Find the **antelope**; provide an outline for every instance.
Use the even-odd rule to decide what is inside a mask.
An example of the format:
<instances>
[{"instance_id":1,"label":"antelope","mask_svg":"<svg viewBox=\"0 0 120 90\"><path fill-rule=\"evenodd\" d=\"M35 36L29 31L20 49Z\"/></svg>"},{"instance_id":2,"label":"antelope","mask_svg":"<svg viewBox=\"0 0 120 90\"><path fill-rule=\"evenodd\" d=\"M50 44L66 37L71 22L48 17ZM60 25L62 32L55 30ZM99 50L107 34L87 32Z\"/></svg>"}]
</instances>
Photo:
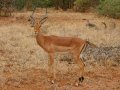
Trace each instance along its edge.
<instances>
[{"instance_id":1,"label":"antelope","mask_svg":"<svg viewBox=\"0 0 120 90\"><path fill-rule=\"evenodd\" d=\"M56 52L68 52L72 53L74 58L75 62L77 62L78 65L80 70L79 72L80 78L79 76L78 81L79 83L83 82L84 78L84 69L85 65L81 58L79 58L80 55L82 51L84 51L87 45L87 44L91 44L91 43L87 41L80 38L68 37L64 37L56 36L52 35L46 36L41 32L41 27L42 25L47 19L48 18L47 15L43 15L41 19L39 20L35 20L32 14L31 19L34 27L34 31L36 35L36 38L37 44L47 52L49 57L48 64L48 74L51 79L50 78L51 83L54 83L55 77L56 79L54 64L54 56Z\"/></svg>"}]
</instances>

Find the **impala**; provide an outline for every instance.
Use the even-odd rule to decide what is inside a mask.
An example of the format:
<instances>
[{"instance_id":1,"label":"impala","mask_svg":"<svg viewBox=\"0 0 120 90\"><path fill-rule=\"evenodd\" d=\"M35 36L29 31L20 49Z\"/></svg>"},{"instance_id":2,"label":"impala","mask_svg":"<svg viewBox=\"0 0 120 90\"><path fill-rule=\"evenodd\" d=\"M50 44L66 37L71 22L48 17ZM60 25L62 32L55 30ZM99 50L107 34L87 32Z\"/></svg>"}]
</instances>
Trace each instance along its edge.
<instances>
[{"instance_id":1,"label":"impala","mask_svg":"<svg viewBox=\"0 0 120 90\"><path fill-rule=\"evenodd\" d=\"M40 20L36 19L38 20L35 20L32 14L31 19L34 25L32 26L34 26L34 30L36 35L36 40L39 46L45 50L48 54L49 55L48 66L48 73L51 78L51 82L54 83L55 77L56 79L54 64L54 56L56 52L64 52L68 51L73 54L73 56L76 63L77 61L77 65L78 64L80 69L79 74L80 76L78 80L80 82L82 82L84 79L83 74L84 76L84 69L85 65L82 60L80 57L79 59L79 57L81 53L86 47L87 43L92 44L85 40L80 39L82 38L67 37L53 36L55 35L46 36L42 33L41 32L41 26L47 19L47 15L43 15L41 19Z\"/></svg>"}]
</instances>

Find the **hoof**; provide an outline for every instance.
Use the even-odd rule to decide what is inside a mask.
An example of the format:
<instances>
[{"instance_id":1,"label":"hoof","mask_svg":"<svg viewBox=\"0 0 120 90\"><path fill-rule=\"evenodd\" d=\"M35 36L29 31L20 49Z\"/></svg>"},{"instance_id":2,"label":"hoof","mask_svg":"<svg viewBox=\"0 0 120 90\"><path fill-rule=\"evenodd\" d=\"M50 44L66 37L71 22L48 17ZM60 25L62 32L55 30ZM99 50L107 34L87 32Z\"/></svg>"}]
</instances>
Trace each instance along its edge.
<instances>
[{"instance_id":1,"label":"hoof","mask_svg":"<svg viewBox=\"0 0 120 90\"><path fill-rule=\"evenodd\" d=\"M48 83L49 81L52 85L53 84L56 82L53 80L48 79Z\"/></svg>"},{"instance_id":2,"label":"hoof","mask_svg":"<svg viewBox=\"0 0 120 90\"><path fill-rule=\"evenodd\" d=\"M79 85L78 81L77 83L76 81L75 86L78 87Z\"/></svg>"},{"instance_id":3,"label":"hoof","mask_svg":"<svg viewBox=\"0 0 120 90\"><path fill-rule=\"evenodd\" d=\"M83 76L79 78L79 82L83 82L84 78Z\"/></svg>"},{"instance_id":4,"label":"hoof","mask_svg":"<svg viewBox=\"0 0 120 90\"><path fill-rule=\"evenodd\" d=\"M53 80L52 79L51 84L54 84L56 82Z\"/></svg>"}]
</instances>

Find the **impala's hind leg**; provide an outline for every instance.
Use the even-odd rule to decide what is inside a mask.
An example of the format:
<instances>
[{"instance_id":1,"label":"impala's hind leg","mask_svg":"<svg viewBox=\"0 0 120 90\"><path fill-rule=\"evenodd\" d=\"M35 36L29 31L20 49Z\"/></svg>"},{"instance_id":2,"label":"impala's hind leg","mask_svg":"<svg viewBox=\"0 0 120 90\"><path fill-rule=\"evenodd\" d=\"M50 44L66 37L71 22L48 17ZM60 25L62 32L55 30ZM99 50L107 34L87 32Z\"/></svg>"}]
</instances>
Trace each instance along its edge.
<instances>
[{"instance_id":1,"label":"impala's hind leg","mask_svg":"<svg viewBox=\"0 0 120 90\"><path fill-rule=\"evenodd\" d=\"M54 83L55 77L56 77L55 74L54 61L54 53L49 53L48 68L48 76L51 83Z\"/></svg>"}]
</instances>

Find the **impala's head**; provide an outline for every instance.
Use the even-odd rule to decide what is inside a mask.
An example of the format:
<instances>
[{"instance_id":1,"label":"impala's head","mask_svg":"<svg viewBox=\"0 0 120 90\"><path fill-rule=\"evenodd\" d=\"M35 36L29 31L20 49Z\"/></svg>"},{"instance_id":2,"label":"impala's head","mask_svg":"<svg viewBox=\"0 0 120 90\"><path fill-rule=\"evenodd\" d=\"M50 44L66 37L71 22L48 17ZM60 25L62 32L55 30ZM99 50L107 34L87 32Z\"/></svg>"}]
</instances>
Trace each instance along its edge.
<instances>
[{"instance_id":1,"label":"impala's head","mask_svg":"<svg viewBox=\"0 0 120 90\"><path fill-rule=\"evenodd\" d=\"M33 28L34 26L34 31L36 35L38 32L39 32L42 25L47 19L47 11L45 15L41 16L41 18L39 18L35 19L33 16L35 9L30 17L30 19L32 26Z\"/></svg>"},{"instance_id":2,"label":"impala's head","mask_svg":"<svg viewBox=\"0 0 120 90\"><path fill-rule=\"evenodd\" d=\"M36 35L40 30L41 26L41 22L40 24L39 20L35 20L34 27L34 31Z\"/></svg>"}]
</instances>

